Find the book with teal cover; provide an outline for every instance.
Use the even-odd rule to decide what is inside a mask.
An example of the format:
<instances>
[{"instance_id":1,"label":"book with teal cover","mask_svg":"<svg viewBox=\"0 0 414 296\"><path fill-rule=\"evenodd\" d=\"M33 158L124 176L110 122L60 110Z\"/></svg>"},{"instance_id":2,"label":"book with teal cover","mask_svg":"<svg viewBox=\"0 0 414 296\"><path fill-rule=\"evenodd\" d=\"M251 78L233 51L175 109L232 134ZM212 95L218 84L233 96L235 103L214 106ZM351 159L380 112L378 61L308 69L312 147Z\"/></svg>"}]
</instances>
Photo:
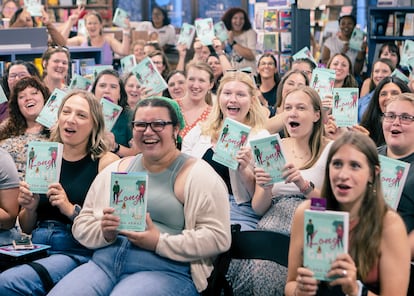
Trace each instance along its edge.
<instances>
[{"instance_id":1,"label":"book with teal cover","mask_svg":"<svg viewBox=\"0 0 414 296\"><path fill-rule=\"evenodd\" d=\"M85 69L83 76L85 76L88 78L95 80L100 72L107 69L113 69L113 65L95 65L91 66L87 66L83 69Z\"/></svg>"},{"instance_id":2,"label":"book with teal cover","mask_svg":"<svg viewBox=\"0 0 414 296\"><path fill-rule=\"evenodd\" d=\"M44 106L35 121L50 129L57 121L58 111L62 101L66 94L66 92L56 88L52 93Z\"/></svg>"},{"instance_id":3,"label":"book with teal cover","mask_svg":"<svg viewBox=\"0 0 414 296\"><path fill-rule=\"evenodd\" d=\"M45 194L47 193L49 184L59 182L62 161L63 143L53 142L32 141L28 143L26 172L25 181L30 185L30 191L34 193Z\"/></svg>"},{"instance_id":4,"label":"book with teal cover","mask_svg":"<svg viewBox=\"0 0 414 296\"><path fill-rule=\"evenodd\" d=\"M120 62L122 71L122 73L128 73L132 71L132 70L136 64L136 60L135 55L131 54L131 55L126 56L122 58L121 58Z\"/></svg>"},{"instance_id":5,"label":"book with teal cover","mask_svg":"<svg viewBox=\"0 0 414 296\"><path fill-rule=\"evenodd\" d=\"M4 91L2 87L0 85L0 104L3 103L7 102L8 101L7 96L6 96Z\"/></svg>"},{"instance_id":6,"label":"book with teal cover","mask_svg":"<svg viewBox=\"0 0 414 296\"><path fill-rule=\"evenodd\" d=\"M33 244L33 249L17 250L15 249L13 245L10 245L0 246L0 254L1 254L13 257L22 257L27 255L36 253L48 250L51 246L50 245L38 244Z\"/></svg>"},{"instance_id":7,"label":"book with teal cover","mask_svg":"<svg viewBox=\"0 0 414 296\"><path fill-rule=\"evenodd\" d=\"M308 59L316 66L318 65L316 61L314 59L311 52L307 46L306 46L300 50L293 55L292 58L293 60L304 59Z\"/></svg>"},{"instance_id":8,"label":"book with teal cover","mask_svg":"<svg viewBox=\"0 0 414 296\"><path fill-rule=\"evenodd\" d=\"M78 73L82 76L83 76L87 75L87 71L90 71L88 72L92 73L92 71L88 69L92 69L87 67L95 66L95 59L93 58L82 58L84 59L79 59L79 71Z\"/></svg>"},{"instance_id":9,"label":"book with teal cover","mask_svg":"<svg viewBox=\"0 0 414 296\"><path fill-rule=\"evenodd\" d=\"M167 83L166 83L161 74L160 74L150 58L146 57L132 69L132 71L136 77L140 86L143 86L147 88L152 90L152 92L156 93L160 93L168 87Z\"/></svg>"},{"instance_id":10,"label":"book with teal cover","mask_svg":"<svg viewBox=\"0 0 414 296\"><path fill-rule=\"evenodd\" d=\"M360 29L356 27L355 27L351 35L351 37L349 41L349 48L353 49L357 51L361 51L362 49L362 44L363 44L366 33Z\"/></svg>"},{"instance_id":11,"label":"book with teal cover","mask_svg":"<svg viewBox=\"0 0 414 296\"><path fill-rule=\"evenodd\" d=\"M76 6L85 6L87 4L87 0L76 0Z\"/></svg>"},{"instance_id":12,"label":"book with teal cover","mask_svg":"<svg viewBox=\"0 0 414 296\"><path fill-rule=\"evenodd\" d=\"M256 166L264 169L271 176L272 180L267 185L283 181L282 174L282 170L286 162L283 152L282 148L281 139L278 133L266 137L249 141L253 154Z\"/></svg>"},{"instance_id":13,"label":"book with teal cover","mask_svg":"<svg viewBox=\"0 0 414 296\"><path fill-rule=\"evenodd\" d=\"M405 40L404 43L404 45L402 49L401 56L400 65L404 67L408 67L408 60L410 57L414 57L414 41L410 40Z\"/></svg>"},{"instance_id":14,"label":"book with teal cover","mask_svg":"<svg viewBox=\"0 0 414 296\"><path fill-rule=\"evenodd\" d=\"M387 157L383 155L379 155L381 170L380 177L381 175L381 184L385 200L388 205L395 210L397 209L401 196L409 171L410 163Z\"/></svg>"},{"instance_id":15,"label":"book with teal cover","mask_svg":"<svg viewBox=\"0 0 414 296\"><path fill-rule=\"evenodd\" d=\"M334 116L337 127L352 127L358 123L358 106L359 88L333 88L333 96L332 115Z\"/></svg>"},{"instance_id":16,"label":"book with teal cover","mask_svg":"<svg viewBox=\"0 0 414 296\"><path fill-rule=\"evenodd\" d=\"M223 126L220 133L219 138L216 144L214 153L212 159L217 162L234 170L237 169L239 164L236 158L236 155L240 148L246 144L249 133L250 133L251 127L226 117L224 121Z\"/></svg>"},{"instance_id":17,"label":"book with teal cover","mask_svg":"<svg viewBox=\"0 0 414 296\"><path fill-rule=\"evenodd\" d=\"M128 13L124 10L118 7L119 8L116 8L113 18L113 24L119 27L123 28L127 28L126 20L129 18Z\"/></svg>"},{"instance_id":18,"label":"book with teal cover","mask_svg":"<svg viewBox=\"0 0 414 296\"><path fill-rule=\"evenodd\" d=\"M206 46L211 45L212 45L212 41L215 37L214 27L212 18L205 18L203 19L199 19L195 20L195 25L197 36L201 43Z\"/></svg>"},{"instance_id":19,"label":"book with teal cover","mask_svg":"<svg viewBox=\"0 0 414 296\"><path fill-rule=\"evenodd\" d=\"M177 44L185 44L188 50L189 48L190 50L195 34L195 26L187 23L183 23L182 27L181 27L179 36Z\"/></svg>"},{"instance_id":20,"label":"book with teal cover","mask_svg":"<svg viewBox=\"0 0 414 296\"><path fill-rule=\"evenodd\" d=\"M110 206L115 209L115 215L119 216L121 220L118 230L144 231L146 226L145 217L146 219L147 203L148 175L144 172L111 172L111 183Z\"/></svg>"},{"instance_id":21,"label":"book with teal cover","mask_svg":"<svg viewBox=\"0 0 414 296\"><path fill-rule=\"evenodd\" d=\"M43 10L42 1L40 0L24 0L24 8L29 12L32 17L41 16L42 16L42 8Z\"/></svg>"},{"instance_id":22,"label":"book with teal cover","mask_svg":"<svg viewBox=\"0 0 414 296\"><path fill-rule=\"evenodd\" d=\"M409 79L405 74L398 69L396 69L392 72L391 76L396 77L400 79L404 82L408 84L410 80Z\"/></svg>"},{"instance_id":23,"label":"book with teal cover","mask_svg":"<svg viewBox=\"0 0 414 296\"><path fill-rule=\"evenodd\" d=\"M328 69L324 68L315 68L312 73L312 77L311 79L310 86L315 89L318 93L321 99L321 100L325 98L326 95L329 95L333 96L333 91L335 80L336 75L335 74L335 70Z\"/></svg>"},{"instance_id":24,"label":"book with teal cover","mask_svg":"<svg viewBox=\"0 0 414 296\"><path fill-rule=\"evenodd\" d=\"M314 272L314 276L317 280L330 281L334 279L326 276L331 267L331 265L339 254L343 254L348 252L349 222L349 212L309 210L310 209L304 211L304 244L303 257L304 261L303 265Z\"/></svg>"},{"instance_id":25,"label":"book with teal cover","mask_svg":"<svg viewBox=\"0 0 414 296\"><path fill-rule=\"evenodd\" d=\"M220 41L225 42L228 38L228 32L226 27L223 21L220 21L214 24L214 29L215 35Z\"/></svg>"},{"instance_id":26,"label":"book with teal cover","mask_svg":"<svg viewBox=\"0 0 414 296\"><path fill-rule=\"evenodd\" d=\"M102 105L102 109L104 117L105 127L110 132L118 119L123 109L122 107L116 104L105 98L101 98L100 103Z\"/></svg>"},{"instance_id":27,"label":"book with teal cover","mask_svg":"<svg viewBox=\"0 0 414 296\"><path fill-rule=\"evenodd\" d=\"M78 74L74 74L71 80L70 84L68 88L70 90L76 89L85 90L89 90L90 86L92 85L92 81Z\"/></svg>"}]
</instances>

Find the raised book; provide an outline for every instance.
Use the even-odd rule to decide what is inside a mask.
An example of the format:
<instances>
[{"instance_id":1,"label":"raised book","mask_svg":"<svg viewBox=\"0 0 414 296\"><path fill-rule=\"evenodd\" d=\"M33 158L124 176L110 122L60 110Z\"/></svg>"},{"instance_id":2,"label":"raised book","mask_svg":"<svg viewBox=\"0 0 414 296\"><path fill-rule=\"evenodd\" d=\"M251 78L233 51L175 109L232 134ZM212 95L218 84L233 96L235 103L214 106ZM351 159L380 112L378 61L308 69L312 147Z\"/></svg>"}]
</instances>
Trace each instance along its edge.
<instances>
[{"instance_id":1,"label":"raised book","mask_svg":"<svg viewBox=\"0 0 414 296\"><path fill-rule=\"evenodd\" d=\"M102 106L103 115L104 115L105 128L110 132L118 119L123 109L122 107L110 101L109 99L105 98L101 98L100 102Z\"/></svg>"},{"instance_id":2,"label":"raised book","mask_svg":"<svg viewBox=\"0 0 414 296\"><path fill-rule=\"evenodd\" d=\"M0 86L0 104L4 103L8 101L7 96L6 96L4 91L1 85Z\"/></svg>"},{"instance_id":3,"label":"raised book","mask_svg":"<svg viewBox=\"0 0 414 296\"><path fill-rule=\"evenodd\" d=\"M195 25L197 36L201 43L206 46L211 45L212 45L212 42L215 37L214 27L212 18L203 18L205 19L201 19L195 20Z\"/></svg>"},{"instance_id":4,"label":"raised book","mask_svg":"<svg viewBox=\"0 0 414 296\"><path fill-rule=\"evenodd\" d=\"M30 190L32 193L47 194L49 184L59 182L62 160L63 144L56 142L50 142L32 141L28 143L26 172L25 181L29 184Z\"/></svg>"},{"instance_id":5,"label":"raised book","mask_svg":"<svg viewBox=\"0 0 414 296\"><path fill-rule=\"evenodd\" d=\"M251 127L229 118L225 118L218 140L216 144L214 153L212 159L217 162L231 169L236 170L239 164L236 158L236 155L240 148L246 144L249 133L250 133Z\"/></svg>"},{"instance_id":6,"label":"raised book","mask_svg":"<svg viewBox=\"0 0 414 296\"><path fill-rule=\"evenodd\" d=\"M312 73L312 77L311 79L310 86L316 90L322 100L324 99L326 95L334 96L333 95L333 91L335 80L336 75L335 74L335 70L323 68L315 68Z\"/></svg>"},{"instance_id":7,"label":"raised book","mask_svg":"<svg viewBox=\"0 0 414 296\"><path fill-rule=\"evenodd\" d=\"M314 272L314 276L317 280L328 281L334 280L326 276L331 268L331 265L339 254L348 253L349 221L349 212L331 211L305 210L304 217L304 250L303 254L304 262L304 266Z\"/></svg>"},{"instance_id":8,"label":"raised book","mask_svg":"<svg viewBox=\"0 0 414 296\"><path fill-rule=\"evenodd\" d=\"M317 62L314 59L311 52L307 46L306 46L300 50L293 55L292 58L294 60L303 59L307 59L311 61L315 66L317 66Z\"/></svg>"},{"instance_id":9,"label":"raised book","mask_svg":"<svg viewBox=\"0 0 414 296\"><path fill-rule=\"evenodd\" d=\"M89 90L90 86L92 85L92 81L78 74L74 74L71 80L70 84L68 88L70 90L76 89L85 90Z\"/></svg>"},{"instance_id":10,"label":"raised book","mask_svg":"<svg viewBox=\"0 0 414 296\"><path fill-rule=\"evenodd\" d=\"M42 16L42 8L43 10L42 1L40 0L24 0L24 8L29 12L32 17L38 16Z\"/></svg>"},{"instance_id":11,"label":"raised book","mask_svg":"<svg viewBox=\"0 0 414 296\"><path fill-rule=\"evenodd\" d=\"M52 93L36 119L36 123L37 122L50 129L56 123L58 115L57 113L62 101L66 94L66 92L56 88Z\"/></svg>"},{"instance_id":12,"label":"raised book","mask_svg":"<svg viewBox=\"0 0 414 296\"><path fill-rule=\"evenodd\" d=\"M115 209L115 215L119 216L121 221L118 230L144 231L146 226L145 217L146 219L147 201L147 193L148 177L147 173L141 172L111 172L111 193L110 206Z\"/></svg>"},{"instance_id":13,"label":"raised book","mask_svg":"<svg viewBox=\"0 0 414 296\"><path fill-rule=\"evenodd\" d=\"M128 13L124 10L120 8L116 8L113 19L113 24L114 24L119 27L123 28L127 28L128 26L126 22L126 21L128 18Z\"/></svg>"},{"instance_id":14,"label":"raised book","mask_svg":"<svg viewBox=\"0 0 414 296\"><path fill-rule=\"evenodd\" d=\"M126 56L122 58L121 59L120 61L122 73L127 73L131 72L133 68L136 64L136 60L135 55L131 54L131 55Z\"/></svg>"},{"instance_id":15,"label":"raised book","mask_svg":"<svg viewBox=\"0 0 414 296\"><path fill-rule=\"evenodd\" d=\"M228 32L226 27L223 21L220 21L214 24L214 29L215 35L220 41L225 42L227 39L228 41Z\"/></svg>"},{"instance_id":16,"label":"raised book","mask_svg":"<svg viewBox=\"0 0 414 296\"><path fill-rule=\"evenodd\" d=\"M358 106L359 88L333 88L333 98L332 115L334 116L337 127L352 127L358 123Z\"/></svg>"},{"instance_id":17,"label":"raised book","mask_svg":"<svg viewBox=\"0 0 414 296\"><path fill-rule=\"evenodd\" d=\"M182 27L181 27L179 36L177 44L185 44L188 50L189 48L190 50L195 34L195 26L187 23L183 23Z\"/></svg>"},{"instance_id":18,"label":"raised book","mask_svg":"<svg viewBox=\"0 0 414 296\"><path fill-rule=\"evenodd\" d=\"M148 89L152 90L153 93L160 93L168 87L168 86L162 76L158 71L151 59L148 57L146 57L131 70L136 77L140 86L146 87Z\"/></svg>"},{"instance_id":19,"label":"raised book","mask_svg":"<svg viewBox=\"0 0 414 296\"><path fill-rule=\"evenodd\" d=\"M362 45L364 41L365 36L365 32L358 28L354 28L353 33L352 31L351 37L349 41L349 48L353 49L357 51L358 51L362 50Z\"/></svg>"},{"instance_id":20,"label":"raised book","mask_svg":"<svg viewBox=\"0 0 414 296\"><path fill-rule=\"evenodd\" d=\"M387 157L383 155L379 155L380 164L381 168L381 184L383 192L384 197L387 204L393 209L397 209L401 196L409 171L410 163Z\"/></svg>"},{"instance_id":21,"label":"raised book","mask_svg":"<svg viewBox=\"0 0 414 296\"><path fill-rule=\"evenodd\" d=\"M410 40L406 40L405 39L403 48L402 48L400 65L404 67L408 67L408 60L412 57L414 57L414 41Z\"/></svg>"},{"instance_id":22,"label":"raised book","mask_svg":"<svg viewBox=\"0 0 414 296\"><path fill-rule=\"evenodd\" d=\"M266 173L270 175L272 179L267 185L283 181L282 174L282 170L285 164L286 164L286 160L283 153L280 135L277 133L263 138L251 140L249 140L256 166L264 169Z\"/></svg>"}]
</instances>

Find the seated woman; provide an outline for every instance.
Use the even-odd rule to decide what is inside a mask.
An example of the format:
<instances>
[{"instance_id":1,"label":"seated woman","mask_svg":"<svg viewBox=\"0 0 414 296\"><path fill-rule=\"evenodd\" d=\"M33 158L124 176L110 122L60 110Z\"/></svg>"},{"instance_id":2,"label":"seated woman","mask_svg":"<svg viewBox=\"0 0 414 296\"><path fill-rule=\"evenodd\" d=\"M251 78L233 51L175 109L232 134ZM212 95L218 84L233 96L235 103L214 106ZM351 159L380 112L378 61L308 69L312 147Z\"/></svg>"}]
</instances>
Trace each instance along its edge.
<instances>
[{"instance_id":1,"label":"seated woman","mask_svg":"<svg viewBox=\"0 0 414 296\"><path fill-rule=\"evenodd\" d=\"M59 182L50 184L46 195L33 194L25 181L20 182L20 193L18 199L21 209L19 216L19 222L23 232L31 234L33 243L37 243L50 245L49 256L35 261L35 265L45 270L44 275L38 274L33 267L26 264L9 269L0 274L0 295L46 295L48 291L46 284L52 286L57 283L60 279L77 266L88 261L92 252L78 243L72 236L71 229L74 218L78 215L84 203L85 197L95 176L109 164L119 158L114 154L107 152L108 148L104 140L104 121L100 104L91 93L83 91L75 91L68 94L63 100L58 112L58 122L51 134L51 140L63 143L63 156L61 172ZM50 280L44 278L49 274Z\"/></svg>"},{"instance_id":2,"label":"seated woman","mask_svg":"<svg viewBox=\"0 0 414 296\"><path fill-rule=\"evenodd\" d=\"M347 55L339 53L332 56L332 58L328 61L327 68L330 69L335 70L335 81L334 88L351 87L356 88L358 87L358 83L354 77L352 73L352 65L351 61Z\"/></svg>"},{"instance_id":3,"label":"seated woman","mask_svg":"<svg viewBox=\"0 0 414 296\"><path fill-rule=\"evenodd\" d=\"M412 193L414 190L414 131L413 127L414 115L414 94L410 93L403 93L396 96L385 103L385 108L382 123L385 141L385 145L378 148L378 152L383 155L406 162L411 164L398 206L397 211L401 216L405 224L409 238L409 242L411 251L411 258L414 259L414 198Z\"/></svg>"},{"instance_id":4,"label":"seated woman","mask_svg":"<svg viewBox=\"0 0 414 296\"><path fill-rule=\"evenodd\" d=\"M167 98L153 97L139 102L135 111L133 125L134 139L142 154L113 163L96 178L87 196L84 207L75 221L72 229L75 237L82 245L95 250L92 259L63 278L48 295L136 295L138 290L140 295L197 295L207 287L207 277L211 274L213 257L227 250L230 246L231 239L229 219L229 208L225 184L209 165L180 152L176 147L177 135L183 126L183 120L176 102ZM113 171L126 172L144 172L148 173L146 229L142 232L116 230L120 224L120 217L114 213L114 208L109 207L111 197L110 178Z\"/></svg>"},{"instance_id":5,"label":"seated woman","mask_svg":"<svg viewBox=\"0 0 414 296\"><path fill-rule=\"evenodd\" d=\"M284 294L288 296L305 295L407 295L410 272L410 253L405 226L399 215L389 208L385 203L380 180L380 165L375 145L370 138L360 133L348 132L335 141L330 150L326 164L325 179L323 183L321 194L326 200L328 210L343 211L348 212L350 217L350 230L349 253L341 254L335 258L327 275L335 279L330 282L316 281L311 270L303 266L304 232L304 211L310 208L310 201L306 201L299 206L295 214L291 234L288 265L288 276Z\"/></svg>"},{"instance_id":6,"label":"seated woman","mask_svg":"<svg viewBox=\"0 0 414 296\"><path fill-rule=\"evenodd\" d=\"M166 79L166 82L168 86L168 88L164 91L163 95L170 98L175 100L179 100L183 98L186 94L187 90L186 81L186 76L184 71L176 70L172 70L169 74Z\"/></svg>"},{"instance_id":7,"label":"seated woman","mask_svg":"<svg viewBox=\"0 0 414 296\"><path fill-rule=\"evenodd\" d=\"M55 88L63 90L63 89L67 88L67 77L69 73L70 54L68 49L64 47L50 47L42 54L43 81L49 89L50 92L54 92Z\"/></svg>"}]
</instances>

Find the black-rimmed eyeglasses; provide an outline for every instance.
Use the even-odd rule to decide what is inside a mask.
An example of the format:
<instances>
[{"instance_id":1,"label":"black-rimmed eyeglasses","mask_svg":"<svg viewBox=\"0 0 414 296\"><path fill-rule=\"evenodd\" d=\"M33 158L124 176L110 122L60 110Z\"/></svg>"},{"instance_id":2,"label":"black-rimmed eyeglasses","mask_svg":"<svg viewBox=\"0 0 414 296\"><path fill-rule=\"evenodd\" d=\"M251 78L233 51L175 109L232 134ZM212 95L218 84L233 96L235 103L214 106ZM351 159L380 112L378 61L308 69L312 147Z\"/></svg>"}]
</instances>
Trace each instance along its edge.
<instances>
[{"instance_id":1,"label":"black-rimmed eyeglasses","mask_svg":"<svg viewBox=\"0 0 414 296\"><path fill-rule=\"evenodd\" d=\"M159 120L150 122L138 121L132 121L132 126L135 131L143 132L146 131L147 127L150 126L153 131L156 132L160 132L164 130L165 126L175 124L171 121L168 121Z\"/></svg>"}]
</instances>

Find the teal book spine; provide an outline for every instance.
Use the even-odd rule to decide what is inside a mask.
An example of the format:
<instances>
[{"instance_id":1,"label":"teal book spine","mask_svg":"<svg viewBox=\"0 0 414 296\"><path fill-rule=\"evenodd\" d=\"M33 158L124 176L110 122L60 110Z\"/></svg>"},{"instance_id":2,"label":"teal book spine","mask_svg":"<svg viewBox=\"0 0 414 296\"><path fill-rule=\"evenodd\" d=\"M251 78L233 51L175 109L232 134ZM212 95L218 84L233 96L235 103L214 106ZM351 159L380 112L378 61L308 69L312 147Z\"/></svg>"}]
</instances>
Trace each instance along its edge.
<instances>
[{"instance_id":1,"label":"teal book spine","mask_svg":"<svg viewBox=\"0 0 414 296\"><path fill-rule=\"evenodd\" d=\"M335 80L336 75L335 74L335 70L328 69L322 68L317 68L313 70L312 75L310 86L315 89L318 93L322 101L324 99L326 95L334 96L333 95L333 91Z\"/></svg>"},{"instance_id":2,"label":"teal book spine","mask_svg":"<svg viewBox=\"0 0 414 296\"><path fill-rule=\"evenodd\" d=\"M126 173L118 172L111 172L111 183L110 206L115 209L115 215L119 216L121 221L118 230L144 231L146 227L146 221L147 201L148 177L147 173L141 172L130 172Z\"/></svg>"},{"instance_id":3,"label":"teal book spine","mask_svg":"<svg viewBox=\"0 0 414 296\"><path fill-rule=\"evenodd\" d=\"M238 122L227 117L224 122L220 133L219 138L216 144L214 153L212 159L215 161L224 165L231 169L236 170L239 164L236 158L236 155L240 148L246 144L251 128L248 126Z\"/></svg>"},{"instance_id":4,"label":"teal book spine","mask_svg":"<svg viewBox=\"0 0 414 296\"><path fill-rule=\"evenodd\" d=\"M286 164L286 160L283 153L281 139L278 133L273 135L262 138L249 141L253 154L256 166L264 169L266 173L270 175L272 179L267 185L283 181L282 174L282 170L285 164Z\"/></svg>"},{"instance_id":5,"label":"teal book spine","mask_svg":"<svg viewBox=\"0 0 414 296\"><path fill-rule=\"evenodd\" d=\"M223 21L220 21L215 24L214 25L214 29L215 35L221 42L225 42L228 38L228 32L226 27Z\"/></svg>"},{"instance_id":6,"label":"teal book spine","mask_svg":"<svg viewBox=\"0 0 414 296\"><path fill-rule=\"evenodd\" d=\"M57 120L58 110L62 101L66 94L66 92L59 89L55 89L52 93L36 119L36 123L37 122L50 129L53 125L54 126Z\"/></svg>"},{"instance_id":7,"label":"teal book spine","mask_svg":"<svg viewBox=\"0 0 414 296\"><path fill-rule=\"evenodd\" d=\"M140 85L145 87L151 90L155 94L160 93L167 88L167 84L159 72L150 58L146 57L132 69L132 71L136 77Z\"/></svg>"},{"instance_id":8,"label":"teal book spine","mask_svg":"<svg viewBox=\"0 0 414 296\"><path fill-rule=\"evenodd\" d=\"M131 54L131 55L126 56L120 60L121 67L122 73L127 73L131 72L133 68L136 64L136 60L135 55Z\"/></svg>"},{"instance_id":9,"label":"teal book spine","mask_svg":"<svg viewBox=\"0 0 414 296\"><path fill-rule=\"evenodd\" d=\"M201 43L206 46L211 45L212 45L212 42L215 37L214 27L212 18L203 18L205 19L201 19L195 20L195 25L197 36Z\"/></svg>"},{"instance_id":10,"label":"teal book spine","mask_svg":"<svg viewBox=\"0 0 414 296\"><path fill-rule=\"evenodd\" d=\"M358 106L359 88L333 88L333 97L332 114L338 127L352 127L358 123Z\"/></svg>"},{"instance_id":11,"label":"teal book spine","mask_svg":"<svg viewBox=\"0 0 414 296\"><path fill-rule=\"evenodd\" d=\"M104 117L105 124L105 128L110 132L118 119L123 109L122 107L112 102L105 98L101 98L100 103L101 103Z\"/></svg>"},{"instance_id":12,"label":"teal book spine","mask_svg":"<svg viewBox=\"0 0 414 296\"><path fill-rule=\"evenodd\" d=\"M184 22L181 28L177 44L185 44L188 50L189 48L190 50L195 34L195 26Z\"/></svg>"},{"instance_id":13,"label":"teal book spine","mask_svg":"<svg viewBox=\"0 0 414 296\"><path fill-rule=\"evenodd\" d=\"M123 28L127 28L128 24L127 26L126 20L128 19L128 13L124 10L120 8L116 8L112 22L117 26Z\"/></svg>"},{"instance_id":14,"label":"teal book spine","mask_svg":"<svg viewBox=\"0 0 414 296\"><path fill-rule=\"evenodd\" d=\"M326 276L329 271L338 254L343 254L348 252L349 222L349 212L331 211L305 210L304 217L304 250L303 254L304 260L304 266L314 272L314 276L317 280L328 281L334 280Z\"/></svg>"},{"instance_id":15,"label":"teal book spine","mask_svg":"<svg viewBox=\"0 0 414 296\"><path fill-rule=\"evenodd\" d=\"M59 182L62 160L63 144L55 142L47 142L33 141L28 143L28 149L25 181L29 184L30 190L32 193L47 194L49 184Z\"/></svg>"},{"instance_id":16,"label":"teal book spine","mask_svg":"<svg viewBox=\"0 0 414 296\"><path fill-rule=\"evenodd\" d=\"M92 81L78 74L75 74L72 78L70 84L68 88L70 90L78 89L88 91L92 84Z\"/></svg>"},{"instance_id":17,"label":"teal book spine","mask_svg":"<svg viewBox=\"0 0 414 296\"><path fill-rule=\"evenodd\" d=\"M409 163L395 159L393 159L383 155L379 155L381 170L380 177L381 175L381 184L385 200L388 205L395 210L397 209L401 196L408 174L410 166L410 163Z\"/></svg>"}]
</instances>

